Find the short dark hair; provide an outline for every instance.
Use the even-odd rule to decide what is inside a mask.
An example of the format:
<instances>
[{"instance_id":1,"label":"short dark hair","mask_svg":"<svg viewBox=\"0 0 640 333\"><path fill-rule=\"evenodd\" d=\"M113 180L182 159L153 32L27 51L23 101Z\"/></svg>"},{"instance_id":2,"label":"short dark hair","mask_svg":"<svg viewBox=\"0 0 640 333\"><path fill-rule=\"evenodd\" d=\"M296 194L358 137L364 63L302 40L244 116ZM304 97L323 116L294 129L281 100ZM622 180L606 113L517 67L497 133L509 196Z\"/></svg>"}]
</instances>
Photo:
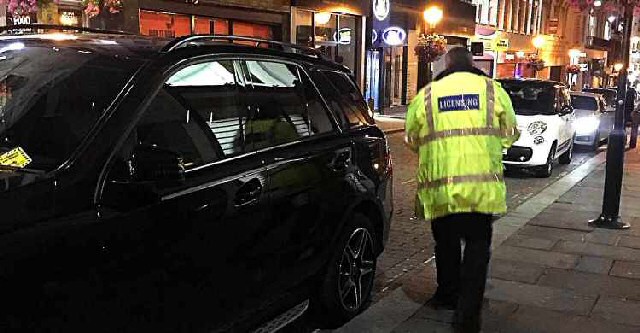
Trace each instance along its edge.
<instances>
[{"instance_id":1,"label":"short dark hair","mask_svg":"<svg viewBox=\"0 0 640 333\"><path fill-rule=\"evenodd\" d=\"M473 66L473 57L470 51L465 47L458 46L453 48L448 51L445 57L446 66L449 68L454 67L469 67Z\"/></svg>"}]
</instances>

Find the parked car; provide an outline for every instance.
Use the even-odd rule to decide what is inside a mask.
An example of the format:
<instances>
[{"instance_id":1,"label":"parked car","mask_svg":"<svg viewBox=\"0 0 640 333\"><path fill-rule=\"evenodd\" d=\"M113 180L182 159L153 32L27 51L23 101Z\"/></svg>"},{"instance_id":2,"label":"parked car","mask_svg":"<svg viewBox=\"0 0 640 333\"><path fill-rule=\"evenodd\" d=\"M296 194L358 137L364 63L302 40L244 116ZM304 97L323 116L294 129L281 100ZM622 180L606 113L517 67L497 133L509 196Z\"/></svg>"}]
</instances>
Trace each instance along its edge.
<instances>
[{"instance_id":1,"label":"parked car","mask_svg":"<svg viewBox=\"0 0 640 333\"><path fill-rule=\"evenodd\" d=\"M507 168L527 168L533 170L537 177L551 177L555 160L559 160L560 164L567 164L571 162L575 132L573 122L575 118L568 89L562 84L557 82L529 79L500 79L499 81L504 89L509 93L516 115L518 127L521 133L519 140L509 149L503 153L503 162Z\"/></svg>"},{"instance_id":2,"label":"parked car","mask_svg":"<svg viewBox=\"0 0 640 333\"><path fill-rule=\"evenodd\" d=\"M590 146L593 150L597 149L602 141L606 139L613 128L615 117L615 110L607 109L604 98L598 94L582 92L571 92L572 105L576 114L576 119L575 123L576 135L574 143L580 145L585 145Z\"/></svg>"},{"instance_id":3,"label":"parked car","mask_svg":"<svg viewBox=\"0 0 640 333\"><path fill-rule=\"evenodd\" d=\"M603 96L605 103L607 111L615 111L617 103L617 90L612 88L586 88L581 91L585 92L599 94Z\"/></svg>"},{"instance_id":4,"label":"parked car","mask_svg":"<svg viewBox=\"0 0 640 333\"><path fill-rule=\"evenodd\" d=\"M377 260L388 237L392 204L392 166L386 137L373 121L366 104L348 69L323 59L311 49L247 38L212 36L185 37L172 41L126 35L96 33L84 28L52 27L56 30L73 29L74 33L49 32L43 27L22 25L16 33L8 26L0 38L1 119L0 126L0 209L1 330L94 332L99 331L244 331L267 327L267 331L294 319L310 307L323 323L339 324L353 317L367 305L373 286Z\"/></svg>"}]
</instances>

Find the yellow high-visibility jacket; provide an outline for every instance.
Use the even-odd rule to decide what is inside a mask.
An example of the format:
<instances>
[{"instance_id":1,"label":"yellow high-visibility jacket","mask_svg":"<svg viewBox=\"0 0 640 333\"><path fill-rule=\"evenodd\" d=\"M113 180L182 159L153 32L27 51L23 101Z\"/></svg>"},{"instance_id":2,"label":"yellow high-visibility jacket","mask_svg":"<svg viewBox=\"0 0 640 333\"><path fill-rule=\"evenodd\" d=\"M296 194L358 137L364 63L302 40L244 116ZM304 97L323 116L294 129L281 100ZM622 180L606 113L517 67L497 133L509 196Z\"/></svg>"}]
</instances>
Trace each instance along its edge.
<instances>
[{"instance_id":1,"label":"yellow high-visibility jacket","mask_svg":"<svg viewBox=\"0 0 640 333\"><path fill-rule=\"evenodd\" d=\"M456 213L477 213L498 214L506 212L506 188L503 178L502 151L512 145L519 137L515 115L509 95L498 83L489 78L467 72L455 72L423 88L409 106L405 127L407 144L415 151L419 153L419 166L417 172L418 193L415 213L429 220Z\"/></svg>"}]
</instances>

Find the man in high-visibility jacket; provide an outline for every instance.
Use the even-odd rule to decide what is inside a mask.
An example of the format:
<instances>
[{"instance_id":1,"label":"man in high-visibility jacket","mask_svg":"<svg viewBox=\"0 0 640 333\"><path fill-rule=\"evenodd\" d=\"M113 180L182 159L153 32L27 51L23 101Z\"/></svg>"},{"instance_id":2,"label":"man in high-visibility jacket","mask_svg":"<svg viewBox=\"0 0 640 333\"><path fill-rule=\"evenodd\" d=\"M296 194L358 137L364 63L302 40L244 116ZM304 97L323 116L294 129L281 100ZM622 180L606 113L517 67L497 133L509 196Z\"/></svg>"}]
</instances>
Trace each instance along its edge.
<instances>
[{"instance_id":1,"label":"man in high-visibility jacket","mask_svg":"<svg viewBox=\"0 0 640 333\"><path fill-rule=\"evenodd\" d=\"M503 178L502 151L512 145L518 138L515 115L509 95L501 86L473 66L472 56L466 48L458 47L450 50L445 57L446 70L420 92L410 104L406 121L406 143L419 154L419 165L417 173L418 190L416 203L417 213L431 222L435 244L438 289L430 302L432 306L456 309L456 319L454 325L463 332L477 332L480 328L480 316L490 251L492 228L492 215L506 213L506 188ZM464 259L461 264L461 239L465 242Z\"/></svg>"}]
</instances>

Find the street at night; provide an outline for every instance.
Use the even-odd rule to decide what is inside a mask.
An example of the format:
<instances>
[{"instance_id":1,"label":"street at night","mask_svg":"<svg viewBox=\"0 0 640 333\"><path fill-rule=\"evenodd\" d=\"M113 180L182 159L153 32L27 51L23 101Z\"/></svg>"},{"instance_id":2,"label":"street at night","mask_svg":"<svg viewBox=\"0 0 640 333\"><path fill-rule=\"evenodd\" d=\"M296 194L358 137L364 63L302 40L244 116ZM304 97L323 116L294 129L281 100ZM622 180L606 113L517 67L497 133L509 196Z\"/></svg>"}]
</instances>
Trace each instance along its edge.
<instances>
[{"instance_id":1,"label":"street at night","mask_svg":"<svg viewBox=\"0 0 640 333\"><path fill-rule=\"evenodd\" d=\"M0 0L0 315L0 332L335 333L636 333L640 332L640 103L640 0L357 0Z\"/></svg>"}]
</instances>

